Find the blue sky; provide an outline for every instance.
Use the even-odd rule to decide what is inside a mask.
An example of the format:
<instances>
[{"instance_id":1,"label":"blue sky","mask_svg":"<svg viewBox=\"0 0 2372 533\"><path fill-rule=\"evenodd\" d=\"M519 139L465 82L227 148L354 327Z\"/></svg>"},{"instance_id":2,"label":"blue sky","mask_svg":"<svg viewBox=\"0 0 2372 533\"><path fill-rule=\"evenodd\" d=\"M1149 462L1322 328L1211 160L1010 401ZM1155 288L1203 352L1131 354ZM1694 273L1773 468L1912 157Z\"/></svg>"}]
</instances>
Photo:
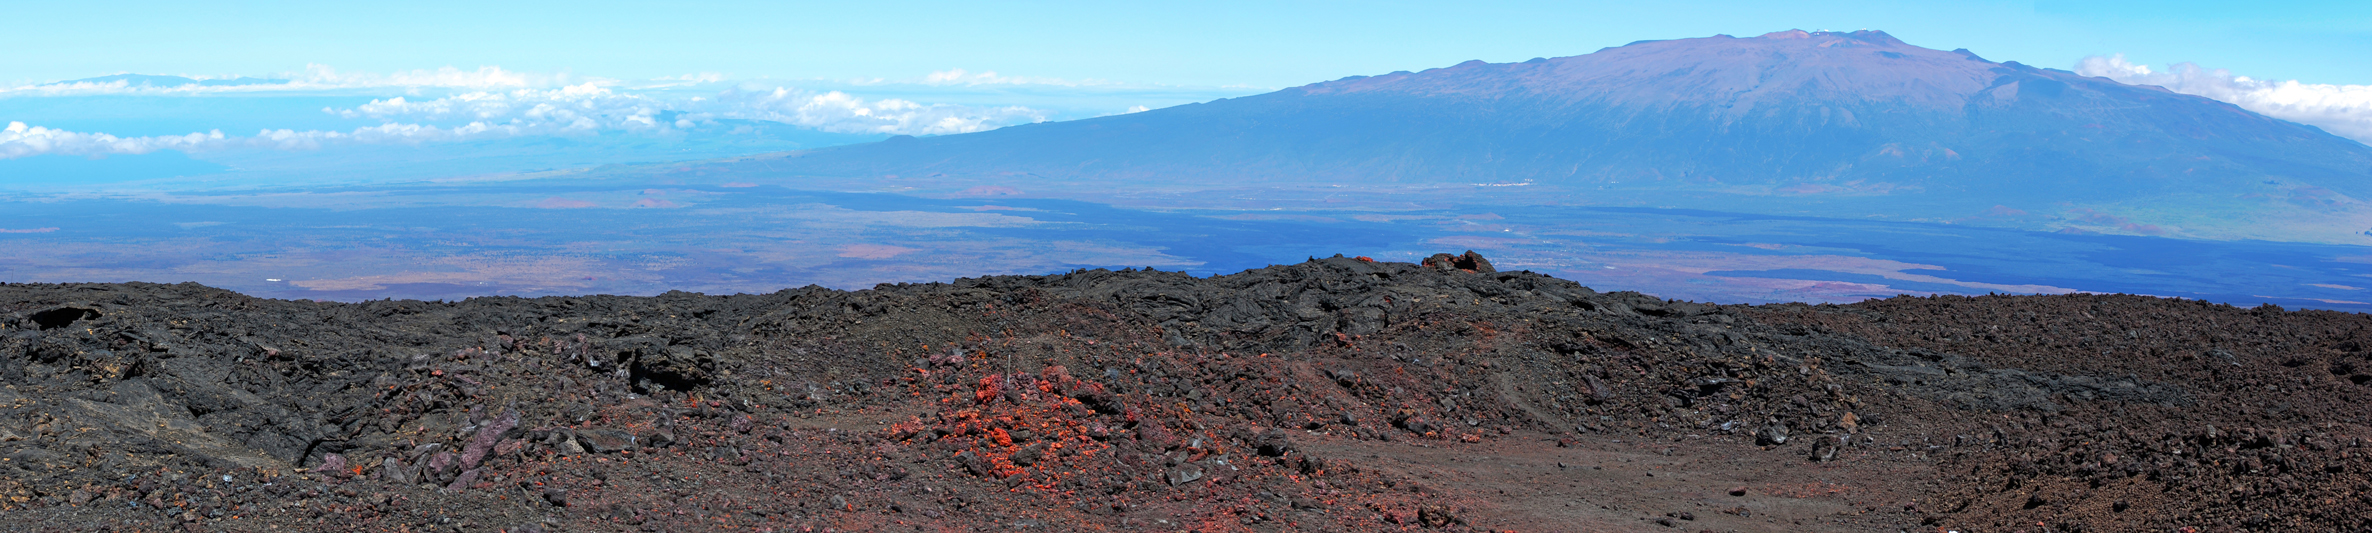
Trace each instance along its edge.
<instances>
[{"instance_id":1,"label":"blue sky","mask_svg":"<svg viewBox=\"0 0 2372 533\"><path fill-rule=\"evenodd\" d=\"M955 68L1036 77L1182 85L1282 87L1344 76L1448 65L1463 60L1516 61L1538 56L1575 55L1636 40L1750 34L1786 29L1881 29L1922 47L1971 49L1989 58L2064 68L2089 55L2123 54L2145 65L2192 62L2258 77L2341 84L2372 84L2372 18L2372 2L2049 1L1987 2L1359 2L1337 1L1123 3L1101 2L479 2L423 1L394 4L133 1L129 2L25 2L11 7L11 53L0 56L0 81L42 82L124 72L205 75L260 75L299 70L309 63L367 72L479 66L636 79L710 72L738 78L902 78Z\"/></svg>"},{"instance_id":2,"label":"blue sky","mask_svg":"<svg viewBox=\"0 0 2372 533\"><path fill-rule=\"evenodd\" d=\"M296 2L43 2L9 6L10 49L0 65L0 188L195 176L208 183L304 183L331 175L365 180L496 174L630 161L679 160L865 142L897 134L950 135L1032 122L1093 117L1250 94L1341 77L1446 66L1471 59L1499 62L1581 54L1634 41L1805 30L1882 29L1912 44L2168 87L2372 142L2372 46L2372 2L2237 3L2188 1L2122 2L1493 2L1308 1L1159 3L1019 2L459 2L432 0L391 5ZM56 82L117 74L285 78L286 85L163 90ZM349 162L380 160L367 171Z\"/></svg>"}]
</instances>

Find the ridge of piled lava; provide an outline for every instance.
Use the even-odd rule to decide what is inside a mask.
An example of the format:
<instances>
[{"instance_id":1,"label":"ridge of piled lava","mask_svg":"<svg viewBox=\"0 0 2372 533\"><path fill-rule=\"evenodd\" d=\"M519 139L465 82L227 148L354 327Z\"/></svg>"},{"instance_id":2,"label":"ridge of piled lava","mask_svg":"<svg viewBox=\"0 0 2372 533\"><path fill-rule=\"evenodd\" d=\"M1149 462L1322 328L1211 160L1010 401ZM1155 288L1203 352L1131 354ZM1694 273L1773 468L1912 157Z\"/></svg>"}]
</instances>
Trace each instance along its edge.
<instances>
[{"instance_id":1,"label":"ridge of piled lava","mask_svg":"<svg viewBox=\"0 0 2372 533\"><path fill-rule=\"evenodd\" d=\"M0 513L33 529L693 530L730 527L780 531L1044 529L1061 530L1566 530L1584 526L1505 496L1525 487L1441 481L1385 465L1386 453L1469 449L1507 456L1625 443L1779 460L1781 482L1911 487L1899 501L1854 501L1833 528L2358 530L2370 528L2372 337L2366 315L2115 295L1901 297L1849 305L1713 306L1589 288L1530 272L1497 272L1472 252L1411 264L1338 257L1207 278L1141 269L992 277L842 291L811 287L761 295L600 296L338 303L260 299L191 284L0 284ZM1749 506L1681 512L1687 494L1616 528L1753 520Z\"/></svg>"}]
</instances>

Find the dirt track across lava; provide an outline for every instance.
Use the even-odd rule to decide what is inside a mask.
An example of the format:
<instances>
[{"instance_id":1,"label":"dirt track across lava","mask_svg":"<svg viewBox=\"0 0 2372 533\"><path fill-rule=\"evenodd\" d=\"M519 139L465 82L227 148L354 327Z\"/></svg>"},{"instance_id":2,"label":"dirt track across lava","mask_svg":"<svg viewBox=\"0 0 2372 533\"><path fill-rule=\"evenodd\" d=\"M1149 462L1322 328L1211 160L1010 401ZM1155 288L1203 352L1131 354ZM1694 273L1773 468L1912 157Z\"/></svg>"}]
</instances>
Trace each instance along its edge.
<instances>
[{"instance_id":1,"label":"dirt track across lava","mask_svg":"<svg viewBox=\"0 0 2372 533\"><path fill-rule=\"evenodd\" d=\"M2372 337L2365 315L2108 295L1897 298L1844 306L1714 306L1594 290L1533 273L1496 271L1471 254L1418 265L1337 257L1216 277L1129 270L735 296L567 297L337 303L267 300L190 284L0 284L0 516L15 530L372 531L1095 531L2169 531L2337 531L2370 529Z\"/></svg>"}]
</instances>

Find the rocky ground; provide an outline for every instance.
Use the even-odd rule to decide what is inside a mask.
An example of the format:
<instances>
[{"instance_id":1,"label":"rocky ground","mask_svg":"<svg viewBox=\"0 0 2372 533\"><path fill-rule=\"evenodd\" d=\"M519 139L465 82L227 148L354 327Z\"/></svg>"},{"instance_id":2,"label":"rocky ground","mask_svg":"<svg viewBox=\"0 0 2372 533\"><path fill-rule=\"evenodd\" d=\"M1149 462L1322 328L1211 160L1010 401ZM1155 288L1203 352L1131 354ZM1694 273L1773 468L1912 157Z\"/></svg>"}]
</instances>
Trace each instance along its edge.
<instances>
[{"instance_id":1,"label":"rocky ground","mask_svg":"<svg viewBox=\"0 0 2372 533\"><path fill-rule=\"evenodd\" d=\"M735 296L477 298L459 302L380 301L350 304L258 299L192 284L0 284L0 515L12 530L767 531L1187 530L1192 531L2181 531L2335 531L2371 529L2372 322L2363 315L2106 295L1898 298L1845 306L1712 306L1588 288L1532 273L1498 272L1471 254L1418 265L1337 257L1216 277L1129 270Z\"/></svg>"}]
</instances>

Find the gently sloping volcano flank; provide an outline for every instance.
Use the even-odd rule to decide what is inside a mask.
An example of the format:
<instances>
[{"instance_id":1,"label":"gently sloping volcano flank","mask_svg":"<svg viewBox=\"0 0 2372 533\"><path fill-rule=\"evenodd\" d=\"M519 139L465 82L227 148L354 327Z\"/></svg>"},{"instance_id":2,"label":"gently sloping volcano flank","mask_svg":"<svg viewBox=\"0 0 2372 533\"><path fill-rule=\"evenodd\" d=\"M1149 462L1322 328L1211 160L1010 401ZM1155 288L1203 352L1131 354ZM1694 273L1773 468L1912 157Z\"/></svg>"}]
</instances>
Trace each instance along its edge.
<instances>
[{"instance_id":1,"label":"gently sloping volcano flank","mask_svg":"<svg viewBox=\"0 0 2372 533\"><path fill-rule=\"evenodd\" d=\"M837 147L725 162L735 179L928 177L911 184L950 194L981 186L1116 193L1315 186L1377 189L1442 201L1438 187L1509 183L1531 184L1529 201L1602 205L1653 205L1769 214L1962 218L2000 207L2063 210L2069 204L2138 214L2132 233L2198 237L2359 242L2351 229L2372 214L2372 147L2307 126L2262 116L2223 102L2050 69L1913 46L1880 32L1794 32L1742 38L1724 36L1635 43L1584 55L1510 63L1467 62L1443 68L1328 81L1264 94L1093 119L1026 125L985 132ZM2262 223L2292 224L2300 215L2330 222L2331 232L2251 230ZM2286 197L2331 198L2301 211Z\"/></svg>"}]
</instances>

